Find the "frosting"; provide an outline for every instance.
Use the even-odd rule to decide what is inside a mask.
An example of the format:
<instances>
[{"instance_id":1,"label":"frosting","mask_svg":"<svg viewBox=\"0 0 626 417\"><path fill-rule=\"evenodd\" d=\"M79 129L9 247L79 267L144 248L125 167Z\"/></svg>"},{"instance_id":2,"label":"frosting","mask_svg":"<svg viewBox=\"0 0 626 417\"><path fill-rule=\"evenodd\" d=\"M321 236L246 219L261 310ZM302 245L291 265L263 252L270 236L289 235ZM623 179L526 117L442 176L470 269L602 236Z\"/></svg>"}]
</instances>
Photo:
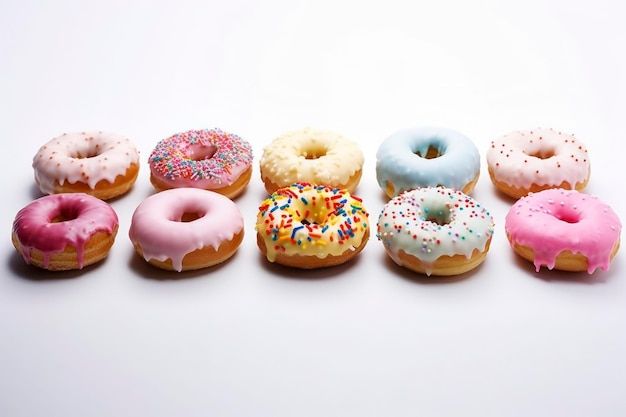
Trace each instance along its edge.
<instances>
[{"instance_id":1,"label":"frosting","mask_svg":"<svg viewBox=\"0 0 626 417\"><path fill-rule=\"evenodd\" d=\"M62 185L66 182L72 184L79 183L86 183L91 189L95 189L97 183L103 180L113 183L118 175L124 176L130 165L139 163L139 154L135 146L126 138L118 134L107 132L95 131L89 132L65 133L61 136L53 139L41 147L33 159L33 164L35 179L41 191L47 194L55 194L55 181Z\"/></svg>"},{"instance_id":2,"label":"frosting","mask_svg":"<svg viewBox=\"0 0 626 417\"><path fill-rule=\"evenodd\" d=\"M149 164L152 175L174 188L181 187L189 187L207 189L217 189L231 185L251 166L253 159L253 152L250 144L235 134L224 132L219 129L206 129L202 130L192 130L180 133L159 141L149 157Z\"/></svg>"},{"instance_id":3,"label":"frosting","mask_svg":"<svg viewBox=\"0 0 626 417\"><path fill-rule=\"evenodd\" d=\"M223 242L230 240L243 229L243 217L237 205L227 197L212 191L194 188L176 188L163 191L152 195L141 202L133 213L129 233L130 240L141 247L144 258L148 261L152 259L163 262L170 258L174 270L181 271L184 256L194 250L210 247L217 250ZM193 215L194 221L184 221L184 215Z\"/></svg>"},{"instance_id":4,"label":"frosting","mask_svg":"<svg viewBox=\"0 0 626 417\"><path fill-rule=\"evenodd\" d=\"M494 221L489 212L471 197L459 191L441 187L424 187L405 192L391 199L384 207L379 217L377 227L377 238L383 243L388 254L397 264L402 265L399 255L400 251L419 259L423 264L428 275L432 273L432 264L441 256L463 255L469 259L475 250L484 251L494 232Z\"/></svg>"},{"instance_id":5,"label":"frosting","mask_svg":"<svg viewBox=\"0 0 626 417\"><path fill-rule=\"evenodd\" d=\"M329 255L339 255L348 250L354 250L361 245L365 232L368 227L368 214L362 204L362 200L344 190L328 186L314 185L307 183L296 183L291 186L280 189L261 203L257 217L256 230L258 234L265 241L268 261L274 262L278 253L289 255L296 254L324 258Z\"/></svg>"},{"instance_id":6,"label":"frosting","mask_svg":"<svg viewBox=\"0 0 626 417\"><path fill-rule=\"evenodd\" d=\"M470 139L458 132L449 129L429 127L418 127L397 131L382 142L377 152L376 173L379 185L384 191L388 186L388 182L394 185L394 196L413 188L433 186L442 186L462 190L479 175L480 165L479 151Z\"/></svg>"},{"instance_id":7,"label":"frosting","mask_svg":"<svg viewBox=\"0 0 626 417\"><path fill-rule=\"evenodd\" d=\"M77 265L80 270L83 266L85 246L94 234L101 231L110 234L116 232L119 223L117 215L109 204L95 197L82 193L62 193L42 197L32 202L18 212L13 223L13 232L21 247L21 253L26 263L30 264L30 252L32 248L42 252L44 268L48 268L51 256L64 251L67 245L76 248L77 260Z\"/></svg>"},{"instance_id":8,"label":"frosting","mask_svg":"<svg viewBox=\"0 0 626 417\"><path fill-rule=\"evenodd\" d=\"M492 141L487 153L486 158L492 174L499 181L504 182L517 188L527 189L533 184L555 188L559 187L573 189L577 183L585 183L590 171L590 164L586 147L572 135L567 134L551 129L538 129L526 131L518 131L507 134L497 140Z\"/></svg>"},{"instance_id":9,"label":"frosting","mask_svg":"<svg viewBox=\"0 0 626 417\"><path fill-rule=\"evenodd\" d=\"M621 229L621 222L613 210L595 196L589 195L572 190L556 189L547 189L521 198L510 209L505 219L505 229L512 243L532 248L534 253L534 264L538 272L543 264L550 269L554 268L557 255L563 251L568 250L574 254L579 253L588 259L588 273L592 273L598 268L608 270L613 249L619 241Z\"/></svg>"},{"instance_id":10,"label":"frosting","mask_svg":"<svg viewBox=\"0 0 626 417\"><path fill-rule=\"evenodd\" d=\"M329 131L308 128L286 133L274 139L271 144L265 147L260 163L262 177L268 178L279 187L286 187L297 182L306 182L317 184L335 186L345 186L354 175L361 170L364 162L364 157L356 142L350 140L339 134Z\"/></svg>"}]
</instances>

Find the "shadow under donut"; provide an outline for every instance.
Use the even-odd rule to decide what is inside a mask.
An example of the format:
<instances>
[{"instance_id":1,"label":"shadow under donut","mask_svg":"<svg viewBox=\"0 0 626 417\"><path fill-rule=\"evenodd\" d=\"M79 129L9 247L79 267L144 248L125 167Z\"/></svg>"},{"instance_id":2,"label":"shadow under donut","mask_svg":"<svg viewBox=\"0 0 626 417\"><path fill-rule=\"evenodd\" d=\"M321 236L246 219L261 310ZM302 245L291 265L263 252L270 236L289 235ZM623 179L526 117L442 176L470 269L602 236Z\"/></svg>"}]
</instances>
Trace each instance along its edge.
<instances>
[{"instance_id":1,"label":"shadow under donut","mask_svg":"<svg viewBox=\"0 0 626 417\"><path fill-rule=\"evenodd\" d=\"M131 251L129 256L128 265L131 270L143 278L159 281L181 280L197 278L199 277L213 275L224 267L238 256L238 252L236 252L228 259L221 263L208 267L194 270L180 271L167 270L159 268L149 263L134 251Z\"/></svg>"},{"instance_id":2,"label":"shadow under donut","mask_svg":"<svg viewBox=\"0 0 626 417\"><path fill-rule=\"evenodd\" d=\"M478 274L486 261L482 263L475 268L471 270L461 274L449 276L444 276L428 275L415 272L399 265L384 252L380 257L384 257L383 262L390 273L407 281L419 284L427 284L431 285L436 284L450 284L468 280Z\"/></svg>"},{"instance_id":3,"label":"shadow under donut","mask_svg":"<svg viewBox=\"0 0 626 417\"><path fill-rule=\"evenodd\" d=\"M309 281L315 281L331 279L338 279L352 268L356 268L362 256L362 253L356 256L347 262L339 265L332 266L313 269L302 269L283 265L271 262L267 260L263 253L259 251L258 257L261 268L268 273L286 279Z\"/></svg>"},{"instance_id":4,"label":"shadow under donut","mask_svg":"<svg viewBox=\"0 0 626 417\"><path fill-rule=\"evenodd\" d=\"M99 262L86 266L82 269L78 269L58 271L52 271L27 264L19 253L15 251L10 253L6 261L8 269L15 275L25 280L34 281L49 281L73 279L81 277L85 274L101 267L107 262L107 258L106 258Z\"/></svg>"}]
</instances>

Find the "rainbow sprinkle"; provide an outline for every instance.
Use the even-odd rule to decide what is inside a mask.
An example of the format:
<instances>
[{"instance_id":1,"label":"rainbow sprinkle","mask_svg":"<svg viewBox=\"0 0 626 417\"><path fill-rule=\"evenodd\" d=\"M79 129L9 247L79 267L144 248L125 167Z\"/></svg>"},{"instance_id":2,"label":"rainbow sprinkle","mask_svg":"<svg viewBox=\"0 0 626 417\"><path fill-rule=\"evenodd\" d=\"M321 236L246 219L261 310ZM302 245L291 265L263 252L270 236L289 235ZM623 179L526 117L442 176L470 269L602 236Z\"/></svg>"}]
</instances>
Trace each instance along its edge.
<instances>
[{"instance_id":1,"label":"rainbow sprinkle","mask_svg":"<svg viewBox=\"0 0 626 417\"><path fill-rule=\"evenodd\" d=\"M482 252L487 248L494 231L494 221L488 210L471 197L458 190L441 187L424 187L405 192L395 197L387 203L379 215L376 236L383 244L388 253L396 263L402 264L398 254L403 252L416 258L425 266L428 275L433 263L441 256L464 255L469 261L475 250Z\"/></svg>"},{"instance_id":2,"label":"rainbow sprinkle","mask_svg":"<svg viewBox=\"0 0 626 417\"><path fill-rule=\"evenodd\" d=\"M268 246L268 256L271 257L270 251L276 253L282 252L305 253L321 256L320 253L328 253L339 254L346 250L348 246L358 246L368 226L368 214L359 198L350 194L345 190L322 185L313 185L309 183L301 182L278 190L259 205L256 229L259 235L272 244Z\"/></svg>"},{"instance_id":3,"label":"rainbow sprinkle","mask_svg":"<svg viewBox=\"0 0 626 417\"><path fill-rule=\"evenodd\" d=\"M247 166L251 165L253 158L251 144L234 134L225 132L219 129L205 129L203 130L192 130L176 134L160 141L156 146L149 157L149 162L152 170L159 175L171 180L180 179L192 180L213 179L219 179L230 175L234 167L243 165Z\"/></svg>"}]
</instances>

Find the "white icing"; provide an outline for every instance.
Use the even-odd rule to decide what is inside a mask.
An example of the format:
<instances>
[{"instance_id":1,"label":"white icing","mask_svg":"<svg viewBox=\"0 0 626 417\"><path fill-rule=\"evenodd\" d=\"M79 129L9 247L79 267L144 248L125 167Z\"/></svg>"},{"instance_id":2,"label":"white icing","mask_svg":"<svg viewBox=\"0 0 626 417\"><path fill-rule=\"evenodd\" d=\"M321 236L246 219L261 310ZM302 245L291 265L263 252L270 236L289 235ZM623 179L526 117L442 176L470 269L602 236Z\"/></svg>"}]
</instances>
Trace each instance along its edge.
<instances>
[{"instance_id":1,"label":"white icing","mask_svg":"<svg viewBox=\"0 0 626 417\"><path fill-rule=\"evenodd\" d=\"M313 184L326 185L337 187L348 183L349 179L362 168L364 157L357 143L333 132L308 128L302 130L286 133L274 139L271 144L265 147L260 163L261 175L281 187L289 186L297 182L308 182Z\"/></svg>"},{"instance_id":2,"label":"white icing","mask_svg":"<svg viewBox=\"0 0 626 417\"><path fill-rule=\"evenodd\" d=\"M113 183L118 175L124 175L132 163L139 165L139 154L135 146L126 138L118 134L100 131L88 132L66 133L50 141L41 147L33 159L33 165L35 179L43 193L50 194L55 193L55 180L62 186L66 182L73 184L80 182L86 184L93 190L99 181L104 180Z\"/></svg>"},{"instance_id":3,"label":"white icing","mask_svg":"<svg viewBox=\"0 0 626 417\"><path fill-rule=\"evenodd\" d=\"M384 207L379 217L377 227L377 237L383 243L388 254L397 264L403 265L398 253L402 251L420 260L429 274L432 269L432 264L441 256L463 255L469 259L475 249L483 252L494 231L494 221L489 212L471 197L459 191L441 187L426 187L405 192L391 199Z\"/></svg>"},{"instance_id":4,"label":"white icing","mask_svg":"<svg viewBox=\"0 0 626 417\"><path fill-rule=\"evenodd\" d=\"M563 133L552 129L536 129L534 130L512 132L492 142L486 154L487 162L495 179L517 188L528 188L533 184L540 186L558 187L564 182L568 183L572 189L579 183L585 183L590 171L590 164L587 150L583 143L572 135Z\"/></svg>"}]
</instances>

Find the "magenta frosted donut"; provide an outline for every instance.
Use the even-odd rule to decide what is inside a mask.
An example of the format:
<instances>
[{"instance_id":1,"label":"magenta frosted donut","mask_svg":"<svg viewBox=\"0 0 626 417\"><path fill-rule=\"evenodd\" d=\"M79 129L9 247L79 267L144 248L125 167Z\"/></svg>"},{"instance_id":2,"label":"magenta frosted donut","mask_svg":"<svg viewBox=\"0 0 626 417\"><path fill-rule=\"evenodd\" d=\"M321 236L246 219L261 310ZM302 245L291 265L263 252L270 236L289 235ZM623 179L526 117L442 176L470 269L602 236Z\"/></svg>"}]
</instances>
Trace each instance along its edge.
<instances>
[{"instance_id":1,"label":"magenta frosted donut","mask_svg":"<svg viewBox=\"0 0 626 417\"><path fill-rule=\"evenodd\" d=\"M105 258L114 242L119 223L117 215L109 204L93 196L82 193L62 193L42 197L30 203L18 212L13 223L12 236L13 245L22 256L25 262L49 270L60 270L81 269Z\"/></svg>"},{"instance_id":2,"label":"magenta frosted donut","mask_svg":"<svg viewBox=\"0 0 626 417\"><path fill-rule=\"evenodd\" d=\"M140 203L133 214L129 233L129 237L137 252L149 263L161 269L179 271L194 270L212 266L225 261L233 255L241 243L244 235L243 216L235 203L224 195L206 190L194 188L177 188L163 191L152 195Z\"/></svg>"},{"instance_id":3,"label":"magenta frosted donut","mask_svg":"<svg viewBox=\"0 0 626 417\"><path fill-rule=\"evenodd\" d=\"M242 192L248 184L251 177L253 154L251 144L234 134L225 132L219 129L205 129L203 130L192 130L180 133L159 141L149 157L150 179L155 189L159 191L175 188L198 188L217 192L231 198L236 196Z\"/></svg>"},{"instance_id":4,"label":"magenta frosted donut","mask_svg":"<svg viewBox=\"0 0 626 417\"><path fill-rule=\"evenodd\" d=\"M510 209L505 219L505 228L508 239L514 250L522 257L533 262L537 272L543 265L548 268L569 271L587 271L590 275L598 268L608 270L611 261L617 252L620 244L621 222L615 212L606 204L596 197L573 190L549 189L522 197Z\"/></svg>"}]
</instances>

